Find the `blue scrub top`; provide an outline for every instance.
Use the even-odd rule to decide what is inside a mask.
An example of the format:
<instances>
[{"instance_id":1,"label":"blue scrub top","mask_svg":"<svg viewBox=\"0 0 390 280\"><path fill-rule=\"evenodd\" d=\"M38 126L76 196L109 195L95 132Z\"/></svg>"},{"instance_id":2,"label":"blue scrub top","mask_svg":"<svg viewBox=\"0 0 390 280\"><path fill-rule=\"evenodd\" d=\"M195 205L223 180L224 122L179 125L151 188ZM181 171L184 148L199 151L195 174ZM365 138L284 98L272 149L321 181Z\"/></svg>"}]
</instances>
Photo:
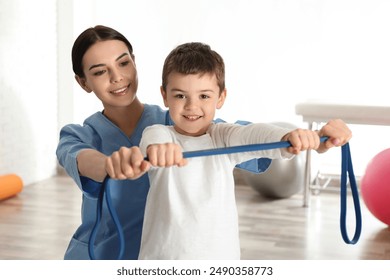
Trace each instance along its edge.
<instances>
[{"instance_id":1,"label":"blue scrub top","mask_svg":"<svg viewBox=\"0 0 390 280\"><path fill-rule=\"evenodd\" d=\"M98 195L102 184L85 177L79 175L76 159L79 151L83 149L95 149L106 155L110 155L121 147L138 146L145 127L155 124L172 125L167 110L162 110L159 106L145 104L144 111L133 134L129 138L115 125L100 112L94 114L85 120L83 125L70 124L63 127L60 133L60 139L57 149L57 157L60 164L73 179L82 191L81 224L73 235L64 257L66 259L90 259L88 251L88 244L91 232L95 224ZM112 181L110 191L112 201L123 229L125 240L125 248L124 259L137 259L140 246L142 227L146 199L149 188L149 180L146 174L136 180L124 180ZM96 236L94 253L97 259L116 259L119 253L119 240L117 232L104 200L100 225ZM264 158L246 162L237 167L253 172L264 172L272 160Z\"/></svg>"}]
</instances>

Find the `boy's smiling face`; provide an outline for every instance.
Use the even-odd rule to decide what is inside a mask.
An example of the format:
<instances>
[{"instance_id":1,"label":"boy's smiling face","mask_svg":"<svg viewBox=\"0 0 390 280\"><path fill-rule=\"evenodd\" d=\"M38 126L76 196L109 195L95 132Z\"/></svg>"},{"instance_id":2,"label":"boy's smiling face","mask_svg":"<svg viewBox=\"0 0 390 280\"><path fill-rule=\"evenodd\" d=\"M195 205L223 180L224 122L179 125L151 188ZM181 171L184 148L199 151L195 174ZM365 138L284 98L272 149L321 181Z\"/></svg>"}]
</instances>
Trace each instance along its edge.
<instances>
[{"instance_id":1,"label":"boy's smiling face","mask_svg":"<svg viewBox=\"0 0 390 280\"><path fill-rule=\"evenodd\" d=\"M220 109L224 103L226 96L226 89L220 92L215 74L206 73L202 74L182 74L175 72L169 74L167 86L165 92L161 87L161 91L165 106L169 108L171 118L175 124L175 130L181 134L191 136L199 136L205 134L207 130L214 118L216 109Z\"/></svg>"}]
</instances>

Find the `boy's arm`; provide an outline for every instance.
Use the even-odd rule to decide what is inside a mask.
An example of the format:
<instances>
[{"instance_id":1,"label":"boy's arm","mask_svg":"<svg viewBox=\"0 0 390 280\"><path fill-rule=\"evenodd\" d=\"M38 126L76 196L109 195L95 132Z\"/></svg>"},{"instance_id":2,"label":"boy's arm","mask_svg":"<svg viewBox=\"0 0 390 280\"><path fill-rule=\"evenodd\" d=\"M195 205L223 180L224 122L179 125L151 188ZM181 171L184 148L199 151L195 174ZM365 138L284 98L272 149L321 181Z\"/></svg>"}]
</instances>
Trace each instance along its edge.
<instances>
[{"instance_id":1,"label":"boy's arm","mask_svg":"<svg viewBox=\"0 0 390 280\"><path fill-rule=\"evenodd\" d=\"M268 158L258 158L256 159L252 159L241 163L236 165L236 169L237 168L254 173L261 173L266 171L270 165L272 161L272 159ZM235 122L236 124L245 125L251 124L251 122L239 120ZM221 123L219 122L225 123L225 121L221 119L217 119L213 122L217 123Z\"/></svg>"},{"instance_id":2,"label":"boy's arm","mask_svg":"<svg viewBox=\"0 0 390 280\"><path fill-rule=\"evenodd\" d=\"M184 166L187 162L187 160L183 158L182 147L178 144L174 135L167 126L161 125L154 125L148 127L144 129L140 143L140 149L143 155L148 157L148 161L150 162L152 166L167 167L175 165L180 166Z\"/></svg>"},{"instance_id":3,"label":"boy's arm","mask_svg":"<svg viewBox=\"0 0 390 280\"><path fill-rule=\"evenodd\" d=\"M236 169L237 168L254 173L261 173L266 171L270 165L272 161L271 159L267 158L258 158L256 159L252 159L241 163L236 165ZM169 115L169 111L167 111L166 125L173 125L173 121L170 119ZM251 123L251 122L240 120L239 120L235 122L237 123L235 124L246 125ZM225 123L225 121L219 118L213 121L216 123L220 123L221 122Z\"/></svg>"}]
</instances>

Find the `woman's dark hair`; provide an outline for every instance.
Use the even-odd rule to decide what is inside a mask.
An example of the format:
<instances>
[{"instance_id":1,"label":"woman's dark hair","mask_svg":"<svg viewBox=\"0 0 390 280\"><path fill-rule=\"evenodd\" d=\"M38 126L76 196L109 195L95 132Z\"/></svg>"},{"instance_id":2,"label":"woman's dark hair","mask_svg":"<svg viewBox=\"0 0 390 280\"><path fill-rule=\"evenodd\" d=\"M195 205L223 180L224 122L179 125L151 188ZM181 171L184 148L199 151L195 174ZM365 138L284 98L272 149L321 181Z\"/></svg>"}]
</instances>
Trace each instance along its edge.
<instances>
[{"instance_id":1,"label":"woman's dark hair","mask_svg":"<svg viewBox=\"0 0 390 280\"><path fill-rule=\"evenodd\" d=\"M118 40L124 42L128 48L131 56L134 57L133 53L133 49L131 43L120 33L112 28L101 25L97 25L97 26L89 28L82 32L75 41L72 48L72 64L74 73L80 77L85 77L83 70L82 60L84 55L89 48L97 42L101 41L114 40Z\"/></svg>"}]
</instances>

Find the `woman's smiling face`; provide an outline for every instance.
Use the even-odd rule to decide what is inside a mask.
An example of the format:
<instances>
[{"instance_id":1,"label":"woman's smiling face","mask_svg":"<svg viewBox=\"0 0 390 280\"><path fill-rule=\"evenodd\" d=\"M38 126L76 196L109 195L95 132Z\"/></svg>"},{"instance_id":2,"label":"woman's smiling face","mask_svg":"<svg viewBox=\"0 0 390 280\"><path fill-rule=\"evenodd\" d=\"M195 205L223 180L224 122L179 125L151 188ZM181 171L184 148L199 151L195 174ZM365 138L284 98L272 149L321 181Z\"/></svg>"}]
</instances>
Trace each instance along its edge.
<instances>
[{"instance_id":1,"label":"woman's smiling face","mask_svg":"<svg viewBox=\"0 0 390 280\"><path fill-rule=\"evenodd\" d=\"M94 92L102 102L105 108L110 107L118 107L127 106L131 104L135 98L138 86L138 81L137 72L134 60L127 47L122 41L116 40L109 40L105 41L100 41L91 46L85 53L82 61L85 78L75 77L80 85L88 92Z\"/></svg>"}]
</instances>

